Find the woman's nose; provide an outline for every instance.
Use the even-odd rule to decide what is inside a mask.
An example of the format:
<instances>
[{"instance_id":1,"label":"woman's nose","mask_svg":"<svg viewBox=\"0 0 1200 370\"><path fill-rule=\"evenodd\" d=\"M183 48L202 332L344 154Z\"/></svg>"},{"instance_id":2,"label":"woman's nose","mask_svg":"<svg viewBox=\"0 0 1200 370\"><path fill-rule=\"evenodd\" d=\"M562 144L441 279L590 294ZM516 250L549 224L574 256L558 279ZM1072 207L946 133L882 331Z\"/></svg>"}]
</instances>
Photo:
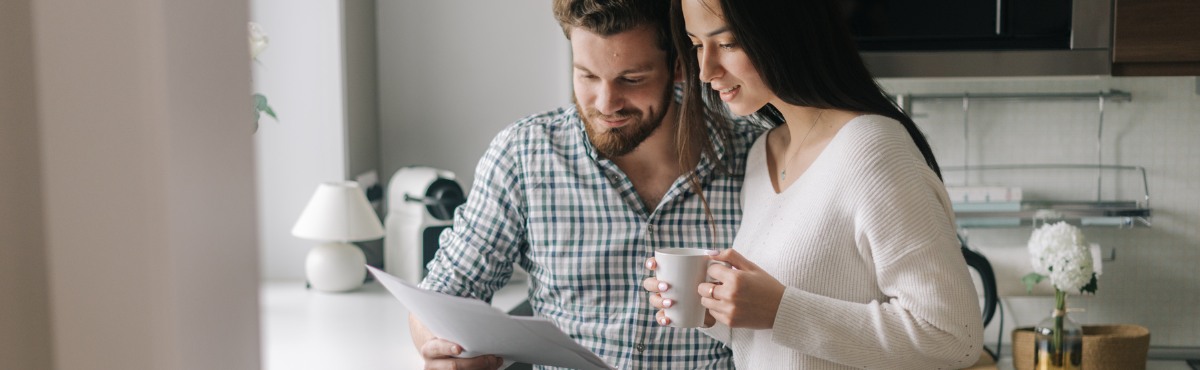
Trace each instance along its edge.
<instances>
[{"instance_id":1,"label":"woman's nose","mask_svg":"<svg viewBox=\"0 0 1200 370\"><path fill-rule=\"evenodd\" d=\"M699 69L699 77L701 81L707 83L720 76L722 70L714 55L707 48L702 50L697 54Z\"/></svg>"}]
</instances>

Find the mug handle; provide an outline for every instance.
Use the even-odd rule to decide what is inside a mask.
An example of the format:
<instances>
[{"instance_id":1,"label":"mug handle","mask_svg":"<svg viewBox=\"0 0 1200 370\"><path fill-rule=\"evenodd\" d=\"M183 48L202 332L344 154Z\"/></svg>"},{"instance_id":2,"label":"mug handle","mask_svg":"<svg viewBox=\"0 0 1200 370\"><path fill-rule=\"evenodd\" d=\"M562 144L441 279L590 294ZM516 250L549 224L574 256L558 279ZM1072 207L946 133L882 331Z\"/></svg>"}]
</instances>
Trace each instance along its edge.
<instances>
[{"instance_id":1,"label":"mug handle","mask_svg":"<svg viewBox=\"0 0 1200 370\"><path fill-rule=\"evenodd\" d=\"M730 263L722 261L713 260L709 260L709 265L711 266L713 264L718 264L723 265L730 268L735 269L737 269L730 264ZM717 280L706 274L705 278L706 276L705 282L713 283L715 282L719 283L720 281Z\"/></svg>"}]
</instances>

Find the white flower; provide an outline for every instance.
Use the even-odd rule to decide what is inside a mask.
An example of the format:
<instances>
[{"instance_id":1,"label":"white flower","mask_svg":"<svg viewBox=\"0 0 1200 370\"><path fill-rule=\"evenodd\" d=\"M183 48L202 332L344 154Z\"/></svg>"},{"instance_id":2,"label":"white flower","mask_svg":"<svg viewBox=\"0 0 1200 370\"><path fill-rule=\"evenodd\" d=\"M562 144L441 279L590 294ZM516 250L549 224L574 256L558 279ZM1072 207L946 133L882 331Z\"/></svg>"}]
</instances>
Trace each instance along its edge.
<instances>
[{"instance_id":1,"label":"white flower","mask_svg":"<svg viewBox=\"0 0 1200 370\"><path fill-rule=\"evenodd\" d=\"M263 30L260 25L254 22L249 22L249 46L252 59L257 59L257 57L262 51L266 49L269 43L269 38Z\"/></svg>"},{"instance_id":2,"label":"white flower","mask_svg":"<svg viewBox=\"0 0 1200 370\"><path fill-rule=\"evenodd\" d=\"M1078 292L1090 281L1093 274L1092 257L1089 251L1085 250L1075 250L1063 253L1057 256L1053 269L1049 276L1052 284L1060 290L1067 292Z\"/></svg>"},{"instance_id":3,"label":"white flower","mask_svg":"<svg viewBox=\"0 0 1200 370\"><path fill-rule=\"evenodd\" d=\"M1093 261L1088 245L1079 229L1065 222L1059 222L1054 224L1041 226L1033 232L1028 243L1028 249L1031 256L1031 262L1036 273L1048 276L1056 289L1066 292L1079 292L1082 287L1088 284L1093 276Z\"/></svg>"}]
</instances>

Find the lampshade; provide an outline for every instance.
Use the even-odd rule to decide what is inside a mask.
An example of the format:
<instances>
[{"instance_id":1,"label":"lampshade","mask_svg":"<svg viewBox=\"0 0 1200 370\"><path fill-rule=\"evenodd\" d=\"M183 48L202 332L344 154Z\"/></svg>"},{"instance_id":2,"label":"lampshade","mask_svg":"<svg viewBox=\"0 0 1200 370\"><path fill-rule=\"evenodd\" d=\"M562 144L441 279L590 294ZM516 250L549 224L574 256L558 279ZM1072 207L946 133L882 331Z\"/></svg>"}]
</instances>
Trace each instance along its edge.
<instances>
[{"instance_id":1,"label":"lampshade","mask_svg":"<svg viewBox=\"0 0 1200 370\"><path fill-rule=\"evenodd\" d=\"M385 233L380 221L369 204L363 191L356 182L350 181L330 182L320 184L291 231L295 237L313 240L350 242L376 239L383 237Z\"/></svg>"}]
</instances>

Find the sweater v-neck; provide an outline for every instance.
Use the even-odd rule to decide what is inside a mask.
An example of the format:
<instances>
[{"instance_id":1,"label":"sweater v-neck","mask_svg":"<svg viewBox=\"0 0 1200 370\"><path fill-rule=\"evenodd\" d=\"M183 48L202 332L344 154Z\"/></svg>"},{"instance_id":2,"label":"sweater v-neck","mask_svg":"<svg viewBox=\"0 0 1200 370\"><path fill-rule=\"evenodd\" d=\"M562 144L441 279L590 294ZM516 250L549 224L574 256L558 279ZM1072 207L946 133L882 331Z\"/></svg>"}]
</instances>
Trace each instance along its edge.
<instances>
[{"instance_id":1,"label":"sweater v-neck","mask_svg":"<svg viewBox=\"0 0 1200 370\"><path fill-rule=\"evenodd\" d=\"M770 169L769 156L769 145L768 134L763 136L762 157L762 164L767 171L769 177L767 183L768 188L773 196L782 196L806 178L810 172L820 164L826 153L838 143L838 139L846 128L868 115L866 114L855 116L844 124L834 133L829 142L817 155L809 166L801 173L796 178L787 188L779 189L780 184Z\"/></svg>"}]
</instances>

